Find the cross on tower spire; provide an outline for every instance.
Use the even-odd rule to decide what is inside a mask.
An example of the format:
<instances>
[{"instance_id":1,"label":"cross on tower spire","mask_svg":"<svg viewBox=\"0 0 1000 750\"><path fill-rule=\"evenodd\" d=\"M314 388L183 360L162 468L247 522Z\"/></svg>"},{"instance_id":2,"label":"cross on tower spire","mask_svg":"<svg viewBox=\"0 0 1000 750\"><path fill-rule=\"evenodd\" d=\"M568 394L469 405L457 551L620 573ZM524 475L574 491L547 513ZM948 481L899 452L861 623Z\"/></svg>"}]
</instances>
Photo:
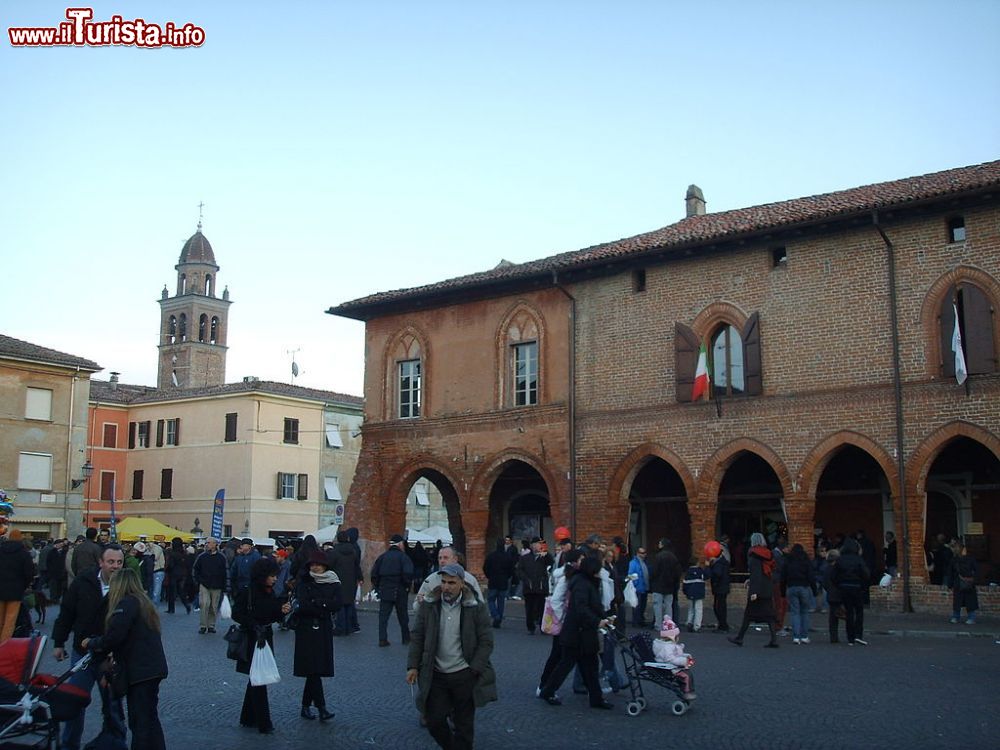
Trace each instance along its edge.
<instances>
[{"instance_id":1,"label":"cross on tower spire","mask_svg":"<svg viewBox=\"0 0 1000 750\"><path fill-rule=\"evenodd\" d=\"M202 227L203 213L204 202L200 201L198 205L199 211L199 220L197 226L198 231L201 231Z\"/></svg>"}]
</instances>

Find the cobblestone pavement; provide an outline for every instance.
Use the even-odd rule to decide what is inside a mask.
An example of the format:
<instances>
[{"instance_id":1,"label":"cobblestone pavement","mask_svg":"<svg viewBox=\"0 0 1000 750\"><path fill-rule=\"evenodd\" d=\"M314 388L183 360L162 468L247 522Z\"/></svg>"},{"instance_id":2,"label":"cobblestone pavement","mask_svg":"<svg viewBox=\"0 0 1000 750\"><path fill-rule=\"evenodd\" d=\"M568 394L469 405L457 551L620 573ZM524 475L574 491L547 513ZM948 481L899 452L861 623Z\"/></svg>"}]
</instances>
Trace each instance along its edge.
<instances>
[{"instance_id":1,"label":"cobblestone pavement","mask_svg":"<svg viewBox=\"0 0 1000 750\"><path fill-rule=\"evenodd\" d=\"M686 634L683 639L696 659L697 701L684 717L670 715L671 695L654 685L646 686L650 707L637 718L626 716L624 695L613 696L615 711L590 711L585 696L573 695L569 680L561 692L566 704L553 708L533 697L538 674L551 646L547 635L528 636L522 620L511 618L496 633L494 657L500 700L477 712L477 748L541 747L550 750L612 746L623 741L649 747L722 750L802 748L939 748L945 745L970 750L998 747L997 693L1000 647L990 638L902 638L872 633L869 648L831 645L816 633L810 645L796 646L783 638L779 650L762 649L767 635L751 631L742 649L728 643L722 635L711 632ZM198 635L196 614L162 615L170 676L162 685L160 711L169 747L194 747L287 748L320 745L325 748L435 748L419 721L404 679L405 655L395 624L390 622L391 648L377 648L375 613L361 612L362 633L336 640L336 677L324 681L328 702L337 717L327 725L298 718L302 680L291 676L293 633L276 632L276 655L284 680L269 689L277 733L266 737L238 726L238 715L246 681L226 658L221 635ZM98 699L88 712L85 740L97 733L100 721ZM63 669L46 654L41 670L58 674ZM53 606L43 632L48 633L57 611Z\"/></svg>"}]
</instances>

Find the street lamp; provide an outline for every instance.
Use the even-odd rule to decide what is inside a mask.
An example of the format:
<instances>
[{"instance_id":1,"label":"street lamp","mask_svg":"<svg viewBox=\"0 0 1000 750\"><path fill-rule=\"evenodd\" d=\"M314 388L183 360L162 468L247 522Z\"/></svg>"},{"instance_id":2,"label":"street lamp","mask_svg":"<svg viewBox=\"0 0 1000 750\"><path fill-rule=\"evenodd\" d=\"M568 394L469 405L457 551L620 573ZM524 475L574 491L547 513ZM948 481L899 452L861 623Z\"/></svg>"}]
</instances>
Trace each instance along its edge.
<instances>
[{"instance_id":1,"label":"street lamp","mask_svg":"<svg viewBox=\"0 0 1000 750\"><path fill-rule=\"evenodd\" d=\"M88 459L82 467L83 479L73 479L71 483L72 489L77 489L91 478L93 474L94 468L89 459Z\"/></svg>"}]
</instances>

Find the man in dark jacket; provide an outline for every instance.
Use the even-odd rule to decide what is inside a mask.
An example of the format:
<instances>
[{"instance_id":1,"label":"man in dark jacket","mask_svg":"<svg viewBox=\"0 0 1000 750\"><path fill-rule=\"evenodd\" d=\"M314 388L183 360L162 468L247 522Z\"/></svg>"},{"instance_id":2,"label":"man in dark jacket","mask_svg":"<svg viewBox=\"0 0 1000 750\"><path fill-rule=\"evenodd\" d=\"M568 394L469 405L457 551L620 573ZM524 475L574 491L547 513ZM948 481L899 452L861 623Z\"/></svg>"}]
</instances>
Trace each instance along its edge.
<instances>
[{"instance_id":1,"label":"man in dark jacket","mask_svg":"<svg viewBox=\"0 0 1000 750\"><path fill-rule=\"evenodd\" d=\"M710 561L710 578L713 597L713 609L717 622L717 631L722 632L729 632L728 620L727 599L730 589L730 564L720 549L719 556L714 558Z\"/></svg>"},{"instance_id":2,"label":"man in dark jacket","mask_svg":"<svg viewBox=\"0 0 1000 750\"><path fill-rule=\"evenodd\" d=\"M69 543L67 539L63 538L55 541L48 558L48 578L50 594L50 598L53 603L58 603L65 591L67 586L66 555Z\"/></svg>"},{"instance_id":3,"label":"man in dark jacket","mask_svg":"<svg viewBox=\"0 0 1000 750\"><path fill-rule=\"evenodd\" d=\"M474 725L475 709L497 699L494 671L490 661L494 641L486 605L465 582L465 571L461 565L453 563L440 568L440 582L418 609L413 635L407 658L406 682L419 687L416 703L421 715L425 716L430 734L441 748L472 748L474 743ZM454 729L449 726L449 716Z\"/></svg>"},{"instance_id":4,"label":"man in dark jacket","mask_svg":"<svg viewBox=\"0 0 1000 750\"><path fill-rule=\"evenodd\" d=\"M230 566L229 577L229 583L234 596L249 588L251 580L251 569L254 563L261 558L261 553L255 548L252 538L242 538L240 544L237 555Z\"/></svg>"},{"instance_id":5,"label":"man in dark jacket","mask_svg":"<svg viewBox=\"0 0 1000 750\"><path fill-rule=\"evenodd\" d=\"M22 600L34 577L34 564L30 553L24 545L21 530L11 529L0 546L0 643L6 641L13 635L21 608Z\"/></svg>"},{"instance_id":6,"label":"man in dark jacket","mask_svg":"<svg viewBox=\"0 0 1000 750\"><path fill-rule=\"evenodd\" d=\"M330 570L334 571L340 580L342 604L335 616L335 624L334 635L351 635L355 630L357 589L363 579L359 556L356 545L352 544L347 531L339 531L337 535L337 543L326 552Z\"/></svg>"},{"instance_id":7,"label":"man in dark jacket","mask_svg":"<svg viewBox=\"0 0 1000 750\"><path fill-rule=\"evenodd\" d=\"M408 556L403 552L402 547L405 542L401 535L396 534L391 537L387 551L377 558L371 570L371 581L378 593L380 603L379 610L379 646L389 646L387 627L389 618L394 608L400 626L402 643L407 644L410 640L409 621L407 609L407 594L414 575L413 565Z\"/></svg>"},{"instance_id":8,"label":"man in dark jacket","mask_svg":"<svg viewBox=\"0 0 1000 750\"><path fill-rule=\"evenodd\" d=\"M227 562L225 556L219 550L219 540L210 537L206 542L204 551L198 555L192 567L192 575L195 585L200 587L199 597L200 615L199 634L215 633L219 606L223 592L227 586Z\"/></svg>"},{"instance_id":9,"label":"man in dark jacket","mask_svg":"<svg viewBox=\"0 0 1000 750\"><path fill-rule=\"evenodd\" d=\"M661 538L658 543L658 551L653 561L650 577L649 586L653 601L654 621L652 626L655 631L660 629L664 615L672 615L675 595L679 587L681 571L679 560L673 552L670 540L666 538Z\"/></svg>"},{"instance_id":10,"label":"man in dark jacket","mask_svg":"<svg viewBox=\"0 0 1000 750\"><path fill-rule=\"evenodd\" d=\"M93 527L89 527L86 531L86 536L84 540L76 545L73 555L72 562L72 571L75 576L79 575L84 571L88 569L97 567L101 554L102 548L96 541L98 530Z\"/></svg>"},{"instance_id":11,"label":"man in dark jacket","mask_svg":"<svg viewBox=\"0 0 1000 750\"><path fill-rule=\"evenodd\" d=\"M73 635L72 649L70 655L71 663L75 664L83 658L86 652L82 644L84 640L103 633L106 610L106 598L112 574L122 568L124 557L122 550L118 545L111 545L102 552L97 568L82 571L74 580L65 594L52 632L53 656L59 662L67 657L65 645L71 631ZM84 726L84 711L77 718L65 722L59 747L68 750L79 750ZM69 681L89 693L100 676L100 662L94 659L90 665L73 676ZM124 736L124 717L120 702L113 697L107 687L100 687L102 702L114 721L118 723Z\"/></svg>"},{"instance_id":12,"label":"man in dark jacket","mask_svg":"<svg viewBox=\"0 0 1000 750\"><path fill-rule=\"evenodd\" d=\"M484 562L483 571L487 578L487 602L489 607L493 628L500 628L503 619L505 602L511 577L514 571L514 562L504 549L504 544L502 540L497 543L496 549L487 556Z\"/></svg>"},{"instance_id":13,"label":"man in dark jacket","mask_svg":"<svg viewBox=\"0 0 1000 750\"><path fill-rule=\"evenodd\" d=\"M863 640L864 608L864 589L868 586L870 578L870 570L861 556L859 543L855 539L849 538L844 542L839 559L833 571L833 581L837 585L846 614L845 623L849 645L859 645L868 646L867 641Z\"/></svg>"},{"instance_id":14,"label":"man in dark jacket","mask_svg":"<svg viewBox=\"0 0 1000 750\"><path fill-rule=\"evenodd\" d=\"M542 543L540 538L536 537L530 541L530 553L520 557L516 567L517 574L522 583L526 624L529 634L534 634L540 625L544 609L544 601L549 592L549 569L554 561L550 554L542 552Z\"/></svg>"}]
</instances>

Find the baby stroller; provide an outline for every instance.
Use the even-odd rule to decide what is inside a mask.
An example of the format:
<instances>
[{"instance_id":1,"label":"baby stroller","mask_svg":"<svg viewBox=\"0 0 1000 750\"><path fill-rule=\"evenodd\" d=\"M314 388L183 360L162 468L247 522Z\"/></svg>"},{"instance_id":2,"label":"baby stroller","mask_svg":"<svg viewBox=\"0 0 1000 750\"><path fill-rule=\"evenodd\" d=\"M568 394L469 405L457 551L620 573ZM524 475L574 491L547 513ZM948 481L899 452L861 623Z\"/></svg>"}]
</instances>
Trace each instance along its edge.
<instances>
[{"instance_id":1,"label":"baby stroller","mask_svg":"<svg viewBox=\"0 0 1000 750\"><path fill-rule=\"evenodd\" d=\"M70 677L88 666L90 655L86 656L60 677L36 673L47 638L42 634L26 638L12 638L0 645L0 750L12 750L16 748L37 748L47 750L56 750L58 737L58 723L75 717L89 705L91 693L66 682Z\"/></svg>"},{"instance_id":2,"label":"baby stroller","mask_svg":"<svg viewBox=\"0 0 1000 750\"><path fill-rule=\"evenodd\" d=\"M676 675L681 669L670 665L656 662L653 653L652 643L653 637L649 631L642 631L627 638L622 635L617 635L617 644L620 649L631 696L631 700L626 705L626 710L629 716L636 716L648 706L641 682L645 681L661 686L674 694L675 698L670 707L673 714L680 717L690 709L690 702L684 698L685 687L681 678Z\"/></svg>"}]
</instances>

